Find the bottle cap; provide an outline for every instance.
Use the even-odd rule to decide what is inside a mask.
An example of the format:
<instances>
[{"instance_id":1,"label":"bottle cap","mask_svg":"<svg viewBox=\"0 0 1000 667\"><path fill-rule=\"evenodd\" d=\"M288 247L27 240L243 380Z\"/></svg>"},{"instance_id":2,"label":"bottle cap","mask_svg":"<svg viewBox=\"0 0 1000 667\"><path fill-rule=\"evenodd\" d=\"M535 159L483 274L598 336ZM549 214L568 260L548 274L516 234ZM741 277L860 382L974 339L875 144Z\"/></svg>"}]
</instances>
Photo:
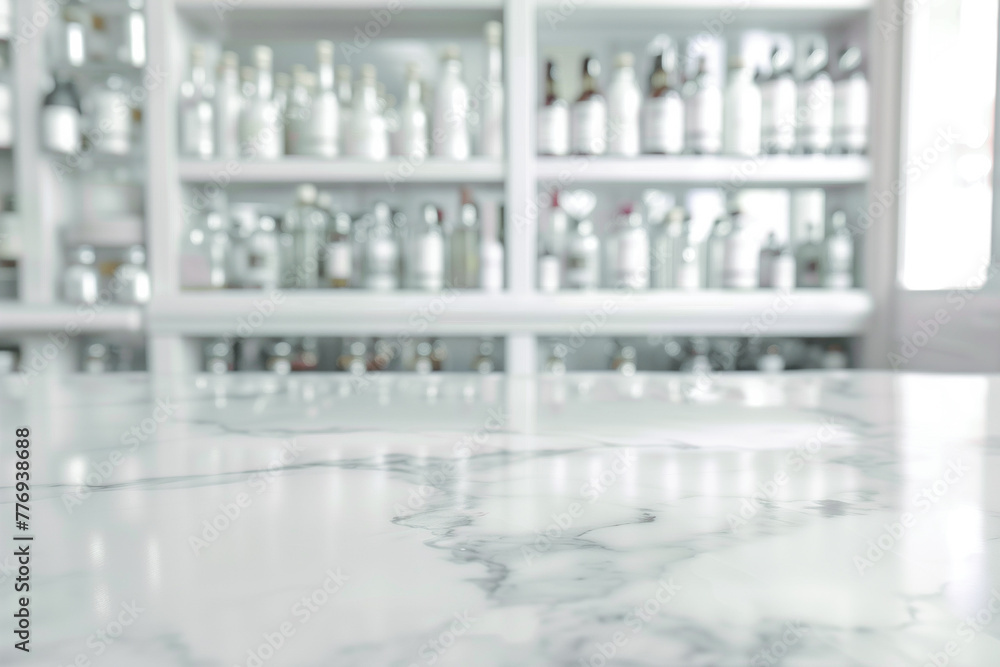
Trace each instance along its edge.
<instances>
[{"instance_id":1,"label":"bottle cap","mask_svg":"<svg viewBox=\"0 0 1000 667\"><path fill-rule=\"evenodd\" d=\"M202 66L205 62L205 49L203 45L199 44L192 44L190 50L190 62L191 66Z\"/></svg>"},{"instance_id":2,"label":"bottle cap","mask_svg":"<svg viewBox=\"0 0 1000 667\"><path fill-rule=\"evenodd\" d=\"M838 60L838 66L841 72L850 72L860 67L862 60L862 54L860 48L854 46L846 48L842 51Z\"/></svg>"},{"instance_id":3,"label":"bottle cap","mask_svg":"<svg viewBox=\"0 0 1000 667\"><path fill-rule=\"evenodd\" d=\"M220 60L220 68L230 68L235 69L239 67L239 57L234 51L226 51L222 53Z\"/></svg>"},{"instance_id":4,"label":"bottle cap","mask_svg":"<svg viewBox=\"0 0 1000 667\"><path fill-rule=\"evenodd\" d=\"M366 82L374 82L377 78L377 70L374 65L366 63L361 66L360 71L360 78Z\"/></svg>"},{"instance_id":5,"label":"bottle cap","mask_svg":"<svg viewBox=\"0 0 1000 667\"><path fill-rule=\"evenodd\" d=\"M273 61L273 53L272 49L264 45L259 45L254 47L253 52L253 60L257 69L270 69Z\"/></svg>"},{"instance_id":6,"label":"bottle cap","mask_svg":"<svg viewBox=\"0 0 1000 667\"><path fill-rule=\"evenodd\" d=\"M334 57L334 45L332 41L326 40L321 40L316 43L317 60L321 64L332 64Z\"/></svg>"},{"instance_id":7,"label":"bottle cap","mask_svg":"<svg viewBox=\"0 0 1000 667\"><path fill-rule=\"evenodd\" d=\"M146 259L146 255L144 247L141 245L133 245L128 248L126 255L129 263L139 265L145 264Z\"/></svg>"},{"instance_id":8,"label":"bottle cap","mask_svg":"<svg viewBox=\"0 0 1000 667\"><path fill-rule=\"evenodd\" d=\"M502 24L497 21L489 21L484 26L484 34L487 44L491 46L499 46L502 41Z\"/></svg>"},{"instance_id":9,"label":"bottle cap","mask_svg":"<svg viewBox=\"0 0 1000 667\"><path fill-rule=\"evenodd\" d=\"M453 60L459 60L461 56L461 52L459 46L455 44L451 44L446 46L443 53L442 60L446 61Z\"/></svg>"},{"instance_id":10,"label":"bottle cap","mask_svg":"<svg viewBox=\"0 0 1000 667\"><path fill-rule=\"evenodd\" d=\"M616 68L630 68L634 67L634 55L630 52L621 52L616 55L614 63Z\"/></svg>"},{"instance_id":11,"label":"bottle cap","mask_svg":"<svg viewBox=\"0 0 1000 667\"><path fill-rule=\"evenodd\" d=\"M96 260L96 255L93 246L87 245L81 245L76 250L76 258L78 263L88 265L93 264Z\"/></svg>"},{"instance_id":12,"label":"bottle cap","mask_svg":"<svg viewBox=\"0 0 1000 667\"><path fill-rule=\"evenodd\" d=\"M601 70L599 61L595 57L587 56L583 62L583 70L584 74L596 78L600 76Z\"/></svg>"},{"instance_id":13,"label":"bottle cap","mask_svg":"<svg viewBox=\"0 0 1000 667\"><path fill-rule=\"evenodd\" d=\"M338 79L345 80L346 82L350 82L352 78L352 67L348 64L341 64L336 66L336 75Z\"/></svg>"}]
</instances>

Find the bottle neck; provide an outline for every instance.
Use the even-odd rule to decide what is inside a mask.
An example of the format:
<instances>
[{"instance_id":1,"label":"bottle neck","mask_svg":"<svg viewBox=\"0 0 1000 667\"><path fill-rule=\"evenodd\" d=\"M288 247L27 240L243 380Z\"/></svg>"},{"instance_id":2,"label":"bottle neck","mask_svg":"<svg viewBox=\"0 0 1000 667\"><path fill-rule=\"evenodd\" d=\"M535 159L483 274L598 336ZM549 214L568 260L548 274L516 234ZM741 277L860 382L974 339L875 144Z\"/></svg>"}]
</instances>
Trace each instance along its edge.
<instances>
[{"instance_id":1,"label":"bottle neck","mask_svg":"<svg viewBox=\"0 0 1000 667\"><path fill-rule=\"evenodd\" d=\"M198 90L202 89L205 85L207 81L207 73L206 68L202 65L193 65L191 71L191 81L197 91Z\"/></svg>"},{"instance_id":2,"label":"bottle neck","mask_svg":"<svg viewBox=\"0 0 1000 667\"><path fill-rule=\"evenodd\" d=\"M490 46L488 54L487 72L488 82L499 85L502 81L502 52L499 46Z\"/></svg>"},{"instance_id":3,"label":"bottle neck","mask_svg":"<svg viewBox=\"0 0 1000 667\"><path fill-rule=\"evenodd\" d=\"M257 69L256 93L258 98L267 100L271 99L274 91L273 77L269 68L265 69Z\"/></svg>"},{"instance_id":4,"label":"bottle neck","mask_svg":"<svg viewBox=\"0 0 1000 667\"><path fill-rule=\"evenodd\" d=\"M334 72L334 67L332 63L320 63L318 69L318 90L322 92L330 92L334 90L334 81L335 77Z\"/></svg>"}]
</instances>

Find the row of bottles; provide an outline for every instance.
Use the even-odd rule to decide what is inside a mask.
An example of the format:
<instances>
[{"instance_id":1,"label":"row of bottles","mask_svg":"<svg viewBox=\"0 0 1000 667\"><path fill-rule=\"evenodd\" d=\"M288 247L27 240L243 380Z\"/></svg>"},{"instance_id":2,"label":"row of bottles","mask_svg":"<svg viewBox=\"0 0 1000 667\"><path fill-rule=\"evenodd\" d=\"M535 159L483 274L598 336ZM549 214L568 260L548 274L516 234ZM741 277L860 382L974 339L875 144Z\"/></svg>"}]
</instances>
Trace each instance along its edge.
<instances>
[{"instance_id":1,"label":"row of bottles","mask_svg":"<svg viewBox=\"0 0 1000 667\"><path fill-rule=\"evenodd\" d=\"M135 89L129 89L127 79L117 74L110 75L101 83L93 87L81 98L71 73L66 70L55 72L53 89L44 97L41 113L41 140L44 148L56 154L75 155L87 155L94 153L109 155L128 155L134 152L139 142L141 113Z\"/></svg>"},{"instance_id":2,"label":"row of bottles","mask_svg":"<svg viewBox=\"0 0 1000 667\"><path fill-rule=\"evenodd\" d=\"M442 207L429 203L421 207L419 220L409 221L404 213L385 202L376 202L369 210L355 216L335 208L330 193L319 193L314 185L305 184L298 188L294 205L284 213L271 213L264 205L232 204L226 212L216 211L191 219L182 244L181 279L183 288L198 289L231 287L254 288L296 287L305 288L353 288L383 291L405 288L433 291L451 288L500 291L504 284L504 251L501 233L501 208L494 202L474 203L470 192L464 190L457 220L445 220Z\"/></svg>"},{"instance_id":3,"label":"row of bottles","mask_svg":"<svg viewBox=\"0 0 1000 667\"><path fill-rule=\"evenodd\" d=\"M557 66L551 61L546 62L544 102L538 112L537 145L539 154L560 156L569 154L635 156L639 154L720 154L753 156L765 153L865 153L868 145L868 84L861 66L861 50L855 46L843 49L833 68L824 45L814 43L804 58L807 65L800 78L792 75L792 52L777 44L772 51L768 70L756 69L739 54L730 58L728 76L724 89L709 70L706 56L699 57L697 70L684 81L676 49L668 43L657 49L645 97L637 81L634 55L625 51L614 58L615 67L605 95L600 85L601 64L593 55L583 58L582 93L571 105L560 96Z\"/></svg>"},{"instance_id":4,"label":"row of bottles","mask_svg":"<svg viewBox=\"0 0 1000 667\"><path fill-rule=\"evenodd\" d=\"M61 0L52 4L58 13L49 34L50 42L48 48L52 61L60 65L77 68L89 65L110 65L117 64L133 68L143 68L147 63L146 40L146 25L144 13L145 0L118 0L101 2L98 9L82 2ZM43 9L39 6L38 13L52 11L51 6Z\"/></svg>"},{"instance_id":5,"label":"row of bottles","mask_svg":"<svg viewBox=\"0 0 1000 667\"><path fill-rule=\"evenodd\" d=\"M591 215L597 198L587 190L555 194L539 239L538 288L546 293L563 289L596 289L602 287L622 287L632 289L774 289L815 288L848 289L854 287L854 240L843 210L832 213L826 233L821 219L807 220L807 233L792 244L781 244L773 231L763 238L758 227L735 196L731 197L729 210L715 221L707 238L696 238L689 213L683 206L670 206L671 198L656 189L644 192L642 208L627 204L620 209L609 234L599 238Z\"/></svg>"},{"instance_id":6,"label":"row of bottles","mask_svg":"<svg viewBox=\"0 0 1000 667\"><path fill-rule=\"evenodd\" d=\"M82 245L71 249L68 254L68 261L63 277L63 297L67 303L87 305L113 303L133 305L142 305L149 301L151 294L150 276L146 267L146 252L142 245L128 247L123 254L102 250L102 261L98 264L98 250L89 245Z\"/></svg>"},{"instance_id":7,"label":"row of bottles","mask_svg":"<svg viewBox=\"0 0 1000 667\"><path fill-rule=\"evenodd\" d=\"M142 371L146 369L146 359L144 347L131 340L110 339L103 337L94 337L84 336L79 339L80 356L78 362L77 369L82 372L96 374L111 372L121 372ZM0 376L21 372L32 372L27 368L23 367L31 363L17 347L0 347Z\"/></svg>"},{"instance_id":8,"label":"row of bottles","mask_svg":"<svg viewBox=\"0 0 1000 667\"><path fill-rule=\"evenodd\" d=\"M440 371L490 373L500 370L500 346L494 338L483 338L474 343L473 350L459 361L450 353L456 343L439 339L410 339L399 341L389 338L372 338L356 337L328 340L311 337L290 337L272 339L208 340L203 347L203 366L206 373L221 374L234 371L263 371L280 374L303 371L341 371L360 376L372 372L412 372L423 374ZM468 352L469 344L460 346Z\"/></svg>"},{"instance_id":9,"label":"row of bottles","mask_svg":"<svg viewBox=\"0 0 1000 667\"><path fill-rule=\"evenodd\" d=\"M316 43L316 73L301 65L293 65L291 74L273 74L273 52L267 45L254 47L252 66L241 68L237 54L228 50L222 54L214 82L209 79L205 47L193 45L190 55L191 73L180 89L180 154L200 158L249 158L276 159L286 155L334 158L342 156L381 161L392 155L422 158L428 155L463 161L476 154L497 159L503 156L504 99L502 65L502 24L491 20L485 27L488 66L474 92L482 99L475 99L464 79L461 52L457 46L449 46L443 52L440 78L431 95L417 63L407 63L404 96L397 109L396 98L378 81L376 68L370 64L361 65L358 79L352 83L351 65L334 65L334 43L324 40Z\"/></svg>"},{"instance_id":10,"label":"row of bottles","mask_svg":"<svg viewBox=\"0 0 1000 667\"><path fill-rule=\"evenodd\" d=\"M582 351L570 341L552 339L542 342L541 368L545 372L560 375L570 370L613 370L625 375L633 375L639 371L675 371L698 374L733 371L779 372L785 370L818 369L834 370L847 368L850 364L844 341L800 339L743 339L696 337L688 338L666 337L651 337L645 341L632 341L611 340L590 354ZM601 357L605 360L603 368L591 364L600 364Z\"/></svg>"},{"instance_id":11,"label":"row of bottles","mask_svg":"<svg viewBox=\"0 0 1000 667\"><path fill-rule=\"evenodd\" d=\"M14 135L13 108L14 104L13 91L13 78L11 64L9 60L9 47L5 42L0 42L0 149L12 149Z\"/></svg>"},{"instance_id":12,"label":"row of bottles","mask_svg":"<svg viewBox=\"0 0 1000 667\"><path fill-rule=\"evenodd\" d=\"M12 300L18 298L18 268L23 252L23 246L21 228L21 218L17 215L15 198L12 192L0 192L0 300Z\"/></svg>"}]
</instances>

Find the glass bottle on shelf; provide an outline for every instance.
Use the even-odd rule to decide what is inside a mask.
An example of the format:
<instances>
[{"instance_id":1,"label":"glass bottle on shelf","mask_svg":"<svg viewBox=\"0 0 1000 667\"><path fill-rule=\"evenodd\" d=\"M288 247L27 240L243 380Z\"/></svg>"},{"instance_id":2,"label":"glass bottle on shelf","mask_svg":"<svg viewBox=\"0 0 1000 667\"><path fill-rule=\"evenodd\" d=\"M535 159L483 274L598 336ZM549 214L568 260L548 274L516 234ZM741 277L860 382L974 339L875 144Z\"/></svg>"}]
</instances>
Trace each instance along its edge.
<instances>
[{"instance_id":1,"label":"glass bottle on shelf","mask_svg":"<svg viewBox=\"0 0 1000 667\"><path fill-rule=\"evenodd\" d=\"M292 363L291 359L293 350L292 344L288 340L281 339L271 342L264 348L264 361L263 366L265 371L271 372L280 375L286 375L290 373L292 369Z\"/></svg>"},{"instance_id":2,"label":"glass bottle on shelf","mask_svg":"<svg viewBox=\"0 0 1000 667\"><path fill-rule=\"evenodd\" d=\"M788 246L780 244L775 233L771 231L760 251L759 270L759 286L765 289L792 290L795 286L795 259Z\"/></svg>"},{"instance_id":3,"label":"glass bottle on shelf","mask_svg":"<svg viewBox=\"0 0 1000 667\"><path fill-rule=\"evenodd\" d=\"M723 287L731 289L754 289L759 287L759 272L760 244L758 236L742 210L736 209L731 214L731 229L725 240L725 253L723 275Z\"/></svg>"},{"instance_id":4,"label":"glass bottle on shelf","mask_svg":"<svg viewBox=\"0 0 1000 667\"><path fill-rule=\"evenodd\" d=\"M616 286L640 290L649 288L650 276L650 241L648 232L643 223L642 215L629 207L623 209L617 234L616 259Z\"/></svg>"},{"instance_id":5,"label":"glass bottle on shelf","mask_svg":"<svg viewBox=\"0 0 1000 667\"><path fill-rule=\"evenodd\" d=\"M723 96L718 84L708 70L706 56L700 56L698 63L698 69L695 77L685 83L685 145L688 152L694 154L718 154L722 148L723 122Z\"/></svg>"},{"instance_id":6,"label":"glass bottle on shelf","mask_svg":"<svg viewBox=\"0 0 1000 667\"><path fill-rule=\"evenodd\" d=\"M208 234L204 222L200 217L192 218L186 225L180 248L180 283L182 289L200 289L212 287L211 276L211 265Z\"/></svg>"},{"instance_id":7,"label":"glass bottle on shelf","mask_svg":"<svg viewBox=\"0 0 1000 667\"><path fill-rule=\"evenodd\" d=\"M674 209L682 220L681 232L675 240L676 244L674 253L675 269L675 287L679 289L694 290L698 289L702 286L703 274L701 262L704 258L700 252L692 234L690 220L683 208L678 207Z\"/></svg>"},{"instance_id":8,"label":"glass bottle on shelf","mask_svg":"<svg viewBox=\"0 0 1000 667\"><path fill-rule=\"evenodd\" d=\"M434 360L432 359L433 347L429 341L420 341L415 348L415 357L413 361L413 371L419 374L430 374L434 369Z\"/></svg>"},{"instance_id":9,"label":"glass bottle on shelf","mask_svg":"<svg viewBox=\"0 0 1000 667\"><path fill-rule=\"evenodd\" d=\"M603 155L607 149L607 116L608 112L606 99L599 90L600 64L596 57L586 56L583 62L583 90L571 110L571 147L573 153L584 155Z\"/></svg>"},{"instance_id":10,"label":"glass bottle on shelf","mask_svg":"<svg viewBox=\"0 0 1000 667\"><path fill-rule=\"evenodd\" d=\"M545 97L543 105L538 109L537 124L537 150L540 155L562 156L569 153L569 108L566 100L559 96L557 88L557 69L555 63L549 59L546 63Z\"/></svg>"},{"instance_id":11,"label":"glass bottle on shelf","mask_svg":"<svg viewBox=\"0 0 1000 667\"><path fill-rule=\"evenodd\" d=\"M724 153L732 155L751 156L759 155L761 148L761 121L762 105L761 92L754 78L754 72L746 63L743 58L738 56L731 59L728 82L725 97L723 144Z\"/></svg>"},{"instance_id":12,"label":"glass bottle on shelf","mask_svg":"<svg viewBox=\"0 0 1000 667\"><path fill-rule=\"evenodd\" d=\"M468 88L462 78L462 65L459 48L454 44L445 49L442 61L443 74L436 90L432 133L434 155L455 160L467 160L470 155L469 116L470 97Z\"/></svg>"},{"instance_id":13,"label":"glass bottle on shelf","mask_svg":"<svg viewBox=\"0 0 1000 667\"><path fill-rule=\"evenodd\" d=\"M505 254L504 247L499 237L500 216L500 206L495 203L487 203L482 206L481 236L479 245L480 249L478 285L481 289L487 292L497 292L503 290L504 282L504 262Z\"/></svg>"},{"instance_id":14,"label":"glass bottle on shelf","mask_svg":"<svg viewBox=\"0 0 1000 667\"><path fill-rule=\"evenodd\" d=\"M86 37L87 33L85 25L90 22L91 17L83 6L79 4L72 4L65 7L63 11L63 18L64 22L61 47L65 58L65 63L73 67L80 67L86 62L88 46Z\"/></svg>"},{"instance_id":15,"label":"glass bottle on shelf","mask_svg":"<svg viewBox=\"0 0 1000 667\"><path fill-rule=\"evenodd\" d=\"M116 276L121 287L115 296L118 301L129 304L140 305L148 302L151 295L150 277L146 267L146 253L144 247L140 245L135 245L128 248L126 255L126 261L116 269Z\"/></svg>"},{"instance_id":16,"label":"glass bottle on shelf","mask_svg":"<svg viewBox=\"0 0 1000 667\"><path fill-rule=\"evenodd\" d=\"M628 345L618 345L612 358L610 365L610 369L626 376L631 376L635 374L637 370L636 353L636 347Z\"/></svg>"},{"instance_id":17,"label":"glass bottle on shelf","mask_svg":"<svg viewBox=\"0 0 1000 667\"><path fill-rule=\"evenodd\" d=\"M207 79L207 72L205 64L205 50L202 45L196 44L190 48L190 77L180 85L180 144L181 154L188 157L211 158L215 152L214 137L214 111L212 103L214 89Z\"/></svg>"},{"instance_id":18,"label":"glass bottle on shelf","mask_svg":"<svg viewBox=\"0 0 1000 667\"><path fill-rule=\"evenodd\" d=\"M340 105L335 86L334 45L331 41L321 40L316 43L317 71L317 84L313 105L311 136L313 141L312 152L304 153L326 158L332 158L339 155L340 134Z\"/></svg>"},{"instance_id":19,"label":"glass bottle on shelf","mask_svg":"<svg viewBox=\"0 0 1000 667\"><path fill-rule=\"evenodd\" d=\"M655 216L652 220L652 229L650 233L650 287L654 289L667 289L674 288L677 271L677 259L675 255L679 245L678 240L682 232L684 213L683 209L675 207L665 216Z\"/></svg>"},{"instance_id":20,"label":"glass bottle on shelf","mask_svg":"<svg viewBox=\"0 0 1000 667\"><path fill-rule=\"evenodd\" d=\"M756 366L758 371L768 373L775 373L783 371L786 365L785 359L778 344L772 342L756 360Z\"/></svg>"},{"instance_id":21,"label":"glass bottle on shelf","mask_svg":"<svg viewBox=\"0 0 1000 667\"><path fill-rule=\"evenodd\" d=\"M642 114L643 152L651 154L678 154L683 151L685 127L684 114L684 102L679 89L676 84L676 52L671 49L665 49L654 57L654 66L650 78L650 92L643 104Z\"/></svg>"},{"instance_id":22,"label":"glass bottle on shelf","mask_svg":"<svg viewBox=\"0 0 1000 667\"><path fill-rule=\"evenodd\" d=\"M400 129L395 135L395 154L410 158L426 158L428 151L428 116L422 100L422 83L420 77L420 68L417 63L412 62L407 65L405 98L400 112Z\"/></svg>"},{"instance_id":23,"label":"glass bottle on shelf","mask_svg":"<svg viewBox=\"0 0 1000 667\"><path fill-rule=\"evenodd\" d=\"M272 73L273 52L268 46L256 46L253 50L253 56L255 80L252 91L241 114L240 129L240 141L242 156L247 158L278 159L284 155L285 150L280 105L274 98L274 79Z\"/></svg>"},{"instance_id":24,"label":"glass bottle on shelf","mask_svg":"<svg viewBox=\"0 0 1000 667\"><path fill-rule=\"evenodd\" d=\"M97 302L99 287L99 277L98 270L95 265L96 255L93 247L88 245L81 245L72 253L71 262L65 270L63 284L64 297L67 302L75 304L93 304Z\"/></svg>"},{"instance_id":25,"label":"glass bottle on shelf","mask_svg":"<svg viewBox=\"0 0 1000 667\"><path fill-rule=\"evenodd\" d=\"M221 375L235 370L235 355L232 344L222 339L217 339L207 343L204 348L205 360L205 368L207 372Z\"/></svg>"},{"instance_id":26,"label":"glass bottle on shelf","mask_svg":"<svg viewBox=\"0 0 1000 667\"><path fill-rule=\"evenodd\" d=\"M13 97L11 81L11 71L5 58L5 51L0 47L0 148L8 149L12 146L13 138Z\"/></svg>"},{"instance_id":27,"label":"glass bottle on shelf","mask_svg":"<svg viewBox=\"0 0 1000 667\"><path fill-rule=\"evenodd\" d=\"M833 85L827 69L828 63L828 54L824 46L814 45L806 60L806 68L807 74L798 87L798 106L801 111L801 119L797 126L798 150L803 153L825 153L830 151L832 143L833 117Z\"/></svg>"},{"instance_id":28,"label":"glass bottle on shelf","mask_svg":"<svg viewBox=\"0 0 1000 667\"><path fill-rule=\"evenodd\" d=\"M124 80L119 75L110 75L103 85L95 87L84 100L91 147L97 152L115 155L125 155L131 151L133 136L133 115L128 96L124 90Z\"/></svg>"},{"instance_id":29,"label":"glass bottle on shelf","mask_svg":"<svg viewBox=\"0 0 1000 667\"><path fill-rule=\"evenodd\" d=\"M316 187L310 184L303 184L298 187L296 195L296 205L285 214L283 221L283 229L293 237L293 256L294 266L282 268L286 273L291 276L296 287L314 289L320 286L321 265L328 224L328 215L317 204L318 193Z\"/></svg>"},{"instance_id":30,"label":"glass bottle on shelf","mask_svg":"<svg viewBox=\"0 0 1000 667\"><path fill-rule=\"evenodd\" d=\"M713 372L713 367L709 357L711 350L711 343L709 339L705 337L694 337L689 342L689 351L688 355L682 363L679 369L683 372L698 375L707 375Z\"/></svg>"},{"instance_id":31,"label":"glass bottle on shelf","mask_svg":"<svg viewBox=\"0 0 1000 667\"><path fill-rule=\"evenodd\" d=\"M243 105L243 97L241 89L238 55L231 51L222 52L218 67L214 114L216 153L219 158L232 159L239 156L239 120Z\"/></svg>"},{"instance_id":32,"label":"glass bottle on shelf","mask_svg":"<svg viewBox=\"0 0 1000 667\"><path fill-rule=\"evenodd\" d=\"M281 286L282 270L289 270L282 266L278 227L275 218L266 214L251 217L252 225L244 231L245 235L236 253L237 272L240 277L242 287L256 289L274 289Z\"/></svg>"},{"instance_id":33,"label":"glass bottle on shelf","mask_svg":"<svg viewBox=\"0 0 1000 667\"><path fill-rule=\"evenodd\" d=\"M352 70L349 64L336 65L336 89L339 106L339 133L340 155L354 155L351 143L351 134L353 130L352 113L353 104L352 99Z\"/></svg>"},{"instance_id":34,"label":"glass bottle on shelf","mask_svg":"<svg viewBox=\"0 0 1000 667\"><path fill-rule=\"evenodd\" d=\"M17 212L15 194L7 193L0 201L0 266L15 266L21 258L23 252L22 229L22 221Z\"/></svg>"},{"instance_id":35,"label":"glass bottle on shelf","mask_svg":"<svg viewBox=\"0 0 1000 667\"><path fill-rule=\"evenodd\" d=\"M366 64L361 67L360 76L354 92L351 116L352 128L350 141L352 154L357 157L369 160L382 161L388 157L389 141L387 124L379 104L377 88L377 71L373 65Z\"/></svg>"},{"instance_id":36,"label":"glass bottle on shelf","mask_svg":"<svg viewBox=\"0 0 1000 667\"><path fill-rule=\"evenodd\" d=\"M496 365L493 357L495 350L495 342L491 339L485 338L480 341L478 348L478 354L474 359L472 363L472 369L481 374L489 374L495 371Z\"/></svg>"},{"instance_id":37,"label":"glass bottle on shelf","mask_svg":"<svg viewBox=\"0 0 1000 667\"><path fill-rule=\"evenodd\" d=\"M485 24L484 33L487 46L487 64L485 80L487 89L485 99L481 100L482 111L479 153L484 156L497 159L504 158L504 103L505 97L503 79L502 24L497 21L490 21Z\"/></svg>"},{"instance_id":38,"label":"glass bottle on shelf","mask_svg":"<svg viewBox=\"0 0 1000 667\"><path fill-rule=\"evenodd\" d=\"M444 265L445 261L444 244L444 236L441 225L441 211L435 205L427 204L422 208L423 218L423 228L416 238L413 249L412 268L412 275L413 287L420 290L439 291L444 287Z\"/></svg>"},{"instance_id":39,"label":"glass bottle on shelf","mask_svg":"<svg viewBox=\"0 0 1000 667\"><path fill-rule=\"evenodd\" d=\"M287 72L278 72L274 74L274 87L273 100L278 109L279 127L286 114L292 86L292 78Z\"/></svg>"},{"instance_id":40,"label":"glass bottle on shelf","mask_svg":"<svg viewBox=\"0 0 1000 667\"><path fill-rule=\"evenodd\" d=\"M853 236L847 225L847 219L845 211L837 211L832 214L829 233L824 241L822 269L822 284L824 288L839 289L850 289L854 286L853 274L854 252Z\"/></svg>"},{"instance_id":41,"label":"glass bottle on shelf","mask_svg":"<svg viewBox=\"0 0 1000 667\"><path fill-rule=\"evenodd\" d=\"M848 47L842 51L838 60L839 76L834 86L834 101L833 140L834 148L837 152L862 154L868 151L868 136L869 86L861 66L862 62L861 50L857 47Z\"/></svg>"},{"instance_id":42,"label":"glass bottle on shelf","mask_svg":"<svg viewBox=\"0 0 1000 667\"><path fill-rule=\"evenodd\" d=\"M615 56L615 69L608 90L607 102L608 108L607 153L620 156L637 156L640 151L640 119L643 96L636 80L633 53L623 52Z\"/></svg>"},{"instance_id":43,"label":"glass bottle on shelf","mask_svg":"<svg viewBox=\"0 0 1000 667\"><path fill-rule=\"evenodd\" d=\"M431 342L432 348L430 357L432 362L432 370L436 372L443 370L444 364L448 357L449 353L446 343L440 339L435 339Z\"/></svg>"},{"instance_id":44,"label":"glass bottle on shelf","mask_svg":"<svg viewBox=\"0 0 1000 667\"><path fill-rule=\"evenodd\" d=\"M78 153L81 148L81 111L80 100L72 80L68 75L58 72L55 76L55 86L44 98L41 119L43 146L52 152L70 154Z\"/></svg>"},{"instance_id":45,"label":"glass bottle on shelf","mask_svg":"<svg viewBox=\"0 0 1000 667\"><path fill-rule=\"evenodd\" d=\"M128 0L129 10L125 17L123 29L124 39L119 51L119 60L133 67L140 68L144 67L146 63L146 27L144 13L144 0Z\"/></svg>"},{"instance_id":46,"label":"glass bottle on shelf","mask_svg":"<svg viewBox=\"0 0 1000 667\"><path fill-rule=\"evenodd\" d=\"M331 220L331 228L329 233L324 264L324 270L330 287L337 288L347 288L353 286L353 253L351 231L351 218L347 213L341 212L334 215Z\"/></svg>"},{"instance_id":47,"label":"glass bottle on shelf","mask_svg":"<svg viewBox=\"0 0 1000 667\"><path fill-rule=\"evenodd\" d=\"M600 259L600 242L594 232L594 225L590 219L582 219L576 222L575 228L568 241L567 253L566 286L570 289L597 289L600 285L601 274Z\"/></svg>"},{"instance_id":48,"label":"glass bottle on shelf","mask_svg":"<svg viewBox=\"0 0 1000 667\"><path fill-rule=\"evenodd\" d=\"M704 285L706 289L719 289L724 288L725 264L727 240L732 231L732 221L728 215L724 214L716 220L708 237L705 242L704 263L705 274Z\"/></svg>"},{"instance_id":49,"label":"glass bottle on shelf","mask_svg":"<svg viewBox=\"0 0 1000 667\"><path fill-rule=\"evenodd\" d=\"M762 111L762 133L761 140L763 151L767 153L790 153L795 149L796 131L797 84L792 73L792 60L790 51L780 46L775 46L772 50L770 59L771 73L761 84Z\"/></svg>"},{"instance_id":50,"label":"glass bottle on shelf","mask_svg":"<svg viewBox=\"0 0 1000 667\"><path fill-rule=\"evenodd\" d=\"M85 357L83 364L83 372L90 374L102 374L108 372L110 368L110 356L109 351L106 345L98 341L87 346Z\"/></svg>"},{"instance_id":51,"label":"glass bottle on shelf","mask_svg":"<svg viewBox=\"0 0 1000 667\"><path fill-rule=\"evenodd\" d=\"M553 292L558 291L561 287L561 278L562 268L560 259L556 254L549 239L543 238L541 241L541 250L538 261L538 289L542 292Z\"/></svg>"},{"instance_id":52,"label":"glass bottle on shelf","mask_svg":"<svg viewBox=\"0 0 1000 667\"><path fill-rule=\"evenodd\" d=\"M364 249L363 273L364 287L371 290L386 291L399 289L399 270L400 258L399 245L395 236L391 218L391 209L383 202L379 202L374 207L371 227L368 231Z\"/></svg>"},{"instance_id":53,"label":"glass bottle on shelf","mask_svg":"<svg viewBox=\"0 0 1000 667\"><path fill-rule=\"evenodd\" d=\"M317 138L313 134L316 112L314 98L316 80L314 74L301 65L294 65L293 70L293 84L289 97L288 106L284 115L285 121L285 147L287 155L316 155Z\"/></svg>"},{"instance_id":54,"label":"glass bottle on shelf","mask_svg":"<svg viewBox=\"0 0 1000 667\"><path fill-rule=\"evenodd\" d=\"M553 342L550 349L549 355L545 363L544 372L560 376L566 374L566 359L568 352L566 345L560 342Z\"/></svg>"},{"instance_id":55,"label":"glass bottle on shelf","mask_svg":"<svg viewBox=\"0 0 1000 667\"><path fill-rule=\"evenodd\" d=\"M819 288L822 282L823 246L821 236L821 230L818 224L811 223L806 226L805 237L798 245L796 249L796 288Z\"/></svg>"},{"instance_id":56,"label":"glass bottle on shelf","mask_svg":"<svg viewBox=\"0 0 1000 667\"><path fill-rule=\"evenodd\" d=\"M344 350L338 359L338 366L344 371L356 376L364 375L367 371L369 365L367 357L367 346L363 340L359 339L344 339Z\"/></svg>"},{"instance_id":57,"label":"glass bottle on shelf","mask_svg":"<svg viewBox=\"0 0 1000 667\"><path fill-rule=\"evenodd\" d=\"M480 252L479 243L480 239L479 218L478 207L469 201L465 201L460 208L458 220L452 229L449 238L449 251L450 287L460 289L478 288Z\"/></svg>"}]
</instances>

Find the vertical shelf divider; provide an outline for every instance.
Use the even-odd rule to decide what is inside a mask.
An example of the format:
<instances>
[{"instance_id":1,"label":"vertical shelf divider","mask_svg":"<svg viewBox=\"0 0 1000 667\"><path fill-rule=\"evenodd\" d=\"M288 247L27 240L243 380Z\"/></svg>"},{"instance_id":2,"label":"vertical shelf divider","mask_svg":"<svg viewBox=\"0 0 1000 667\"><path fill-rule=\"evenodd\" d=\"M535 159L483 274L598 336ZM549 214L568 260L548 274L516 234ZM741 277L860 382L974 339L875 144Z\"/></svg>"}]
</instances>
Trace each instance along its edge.
<instances>
[{"instance_id":1,"label":"vertical shelf divider","mask_svg":"<svg viewBox=\"0 0 1000 667\"><path fill-rule=\"evenodd\" d=\"M535 289L536 225L537 208L531 205L536 200L537 190L534 127L533 123L536 96L537 0L506 0L504 10L506 67L507 117L506 229L508 289L512 294L529 296ZM510 376L536 373L537 342L535 334L510 334L506 339L506 371Z\"/></svg>"}]
</instances>

